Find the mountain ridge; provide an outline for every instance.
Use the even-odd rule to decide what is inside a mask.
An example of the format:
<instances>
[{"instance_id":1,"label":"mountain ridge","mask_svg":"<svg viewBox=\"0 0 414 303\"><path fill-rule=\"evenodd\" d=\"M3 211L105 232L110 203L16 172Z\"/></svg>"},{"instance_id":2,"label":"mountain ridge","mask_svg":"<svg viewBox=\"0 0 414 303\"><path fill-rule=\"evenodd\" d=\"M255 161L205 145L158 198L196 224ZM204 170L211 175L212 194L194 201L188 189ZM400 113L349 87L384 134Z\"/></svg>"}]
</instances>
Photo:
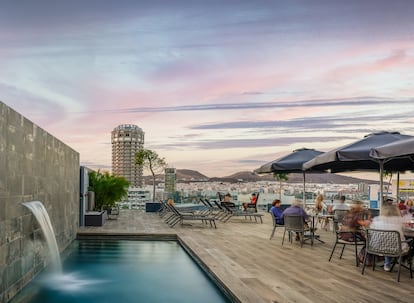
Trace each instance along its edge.
<instances>
[{"instance_id":1,"label":"mountain ridge","mask_svg":"<svg viewBox=\"0 0 414 303\"><path fill-rule=\"evenodd\" d=\"M259 176L251 171L240 171L224 177L209 177L195 170L187 169L176 169L176 178L177 182L227 182L231 183L244 182L271 181L277 181L271 174ZM379 182L371 180L352 177L329 173L309 173L304 176L307 183L334 184L366 183L371 184L376 184ZM289 173L287 183L303 183L303 173ZM161 174L157 176L158 180L165 176ZM144 177L152 180L152 176L148 176Z\"/></svg>"}]
</instances>

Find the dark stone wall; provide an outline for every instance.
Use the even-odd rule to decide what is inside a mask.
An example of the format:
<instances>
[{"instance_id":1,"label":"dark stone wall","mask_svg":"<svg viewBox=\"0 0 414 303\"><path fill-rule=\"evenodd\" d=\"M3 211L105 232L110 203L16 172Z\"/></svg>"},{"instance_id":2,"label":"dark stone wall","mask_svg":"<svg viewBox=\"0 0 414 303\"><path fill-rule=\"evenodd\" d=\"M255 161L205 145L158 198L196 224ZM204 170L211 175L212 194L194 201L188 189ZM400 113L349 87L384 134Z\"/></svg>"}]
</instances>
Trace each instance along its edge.
<instances>
[{"instance_id":1,"label":"dark stone wall","mask_svg":"<svg viewBox=\"0 0 414 303\"><path fill-rule=\"evenodd\" d=\"M55 232L58 245L61 251L75 238L79 222L79 153L74 150L0 101L0 302L7 302L35 275L47 265L49 259L47 246L40 228L31 212L20 203L37 200L43 203L49 214Z\"/></svg>"}]
</instances>

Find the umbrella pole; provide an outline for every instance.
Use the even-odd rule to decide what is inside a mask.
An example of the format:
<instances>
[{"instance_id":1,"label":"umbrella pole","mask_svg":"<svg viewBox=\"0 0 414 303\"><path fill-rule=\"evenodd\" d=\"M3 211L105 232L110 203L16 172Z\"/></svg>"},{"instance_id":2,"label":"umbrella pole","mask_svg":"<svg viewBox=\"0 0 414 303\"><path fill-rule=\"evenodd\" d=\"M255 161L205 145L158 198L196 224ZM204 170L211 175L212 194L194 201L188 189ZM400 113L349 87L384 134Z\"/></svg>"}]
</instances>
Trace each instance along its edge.
<instances>
[{"instance_id":1,"label":"umbrella pole","mask_svg":"<svg viewBox=\"0 0 414 303\"><path fill-rule=\"evenodd\" d=\"M400 200L399 186L400 182L400 173L398 170L397 175L397 184L396 189L397 193L396 197L397 195L397 202L401 201Z\"/></svg>"},{"instance_id":2,"label":"umbrella pole","mask_svg":"<svg viewBox=\"0 0 414 303\"><path fill-rule=\"evenodd\" d=\"M381 213L381 208L383 201L383 181L384 165L384 161L382 160L379 161L380 169L380 199L378 205Z\"/></svg>"},{"instance_id":3,"label":"umbrella pole","mask_svg":"<svg viewBox=\"0 0 414 303\"><path fill-rule=\"evenodd\" d=\"M305 171L303 171L303 198L304 208L306 205L306 194L305 179Z\"/></svg>"}]
</instances>

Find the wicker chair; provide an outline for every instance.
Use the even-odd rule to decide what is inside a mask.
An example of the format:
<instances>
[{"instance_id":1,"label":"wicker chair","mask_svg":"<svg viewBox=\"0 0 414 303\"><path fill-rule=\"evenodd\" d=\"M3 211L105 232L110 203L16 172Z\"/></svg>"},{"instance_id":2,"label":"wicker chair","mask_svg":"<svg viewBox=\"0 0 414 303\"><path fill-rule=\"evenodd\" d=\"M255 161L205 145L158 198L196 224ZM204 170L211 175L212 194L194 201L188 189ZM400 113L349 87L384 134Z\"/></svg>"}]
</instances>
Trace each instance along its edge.
<instances>
[{"instance_id":1,"label":"wicker chair","mask_svg":"<svg viewBox=\"0 0 414 303\"><path fill-rule=\"evenodd\" d=\"M400 280L400 272L401 266L409 269L411 280L412 278L412 257L411 253L409 249L409 245L403 246L403 243L407 243L411 242L411 238L409 241L402 241L399 231L391 230L367 229L367 236L365 254L361 273L364 274L366 262L368 254L379 256L386 256L393 257L394 261L391 270L394 268L395 264L398 264L397 282L401 281ZM408 266L402 265L402 257L407 255ZM373 270L375 270L375 258L372 258L373 262L372 263Z\"/></svg>"}]
</instances>

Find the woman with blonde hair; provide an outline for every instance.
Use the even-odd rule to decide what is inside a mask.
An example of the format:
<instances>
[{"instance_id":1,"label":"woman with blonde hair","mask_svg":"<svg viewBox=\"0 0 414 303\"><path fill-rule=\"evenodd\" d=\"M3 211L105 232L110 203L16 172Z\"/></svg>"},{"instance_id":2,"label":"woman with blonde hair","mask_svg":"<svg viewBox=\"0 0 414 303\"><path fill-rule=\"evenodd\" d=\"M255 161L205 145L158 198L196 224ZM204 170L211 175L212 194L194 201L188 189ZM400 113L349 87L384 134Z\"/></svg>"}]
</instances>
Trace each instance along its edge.
<instances>
[{"instance_id":1,"label":"woman with blonde hair","mask_svg":"<svg viewBox=\"0 0 414 303\"><path fill-rule=\"evenodd\" d=\"M320 214L324 215L325 214L329 214L330 212L330 211L327 205L323 202L324 198L322 194L318 194L315 199L315 210L316 214L320 215ZM324 221L323 227L326 231L329 222L329 218L327 217L325 217L323 221ZM321 217L320 220L322 219Z\"/></svg>"},{"instance_id":2,"label":"woman with blonde hair","mask_svg":"<svg viewBox=\"0 0 414 303\"><path fill-rule=\"evenodd\" d=\"M324 199L322 194L318 194L315 199L315 207L316 213L320 213L324 210L322 209L326 209L326 206L324 202L323 201Z\"/></svg>"}]
</instances>

